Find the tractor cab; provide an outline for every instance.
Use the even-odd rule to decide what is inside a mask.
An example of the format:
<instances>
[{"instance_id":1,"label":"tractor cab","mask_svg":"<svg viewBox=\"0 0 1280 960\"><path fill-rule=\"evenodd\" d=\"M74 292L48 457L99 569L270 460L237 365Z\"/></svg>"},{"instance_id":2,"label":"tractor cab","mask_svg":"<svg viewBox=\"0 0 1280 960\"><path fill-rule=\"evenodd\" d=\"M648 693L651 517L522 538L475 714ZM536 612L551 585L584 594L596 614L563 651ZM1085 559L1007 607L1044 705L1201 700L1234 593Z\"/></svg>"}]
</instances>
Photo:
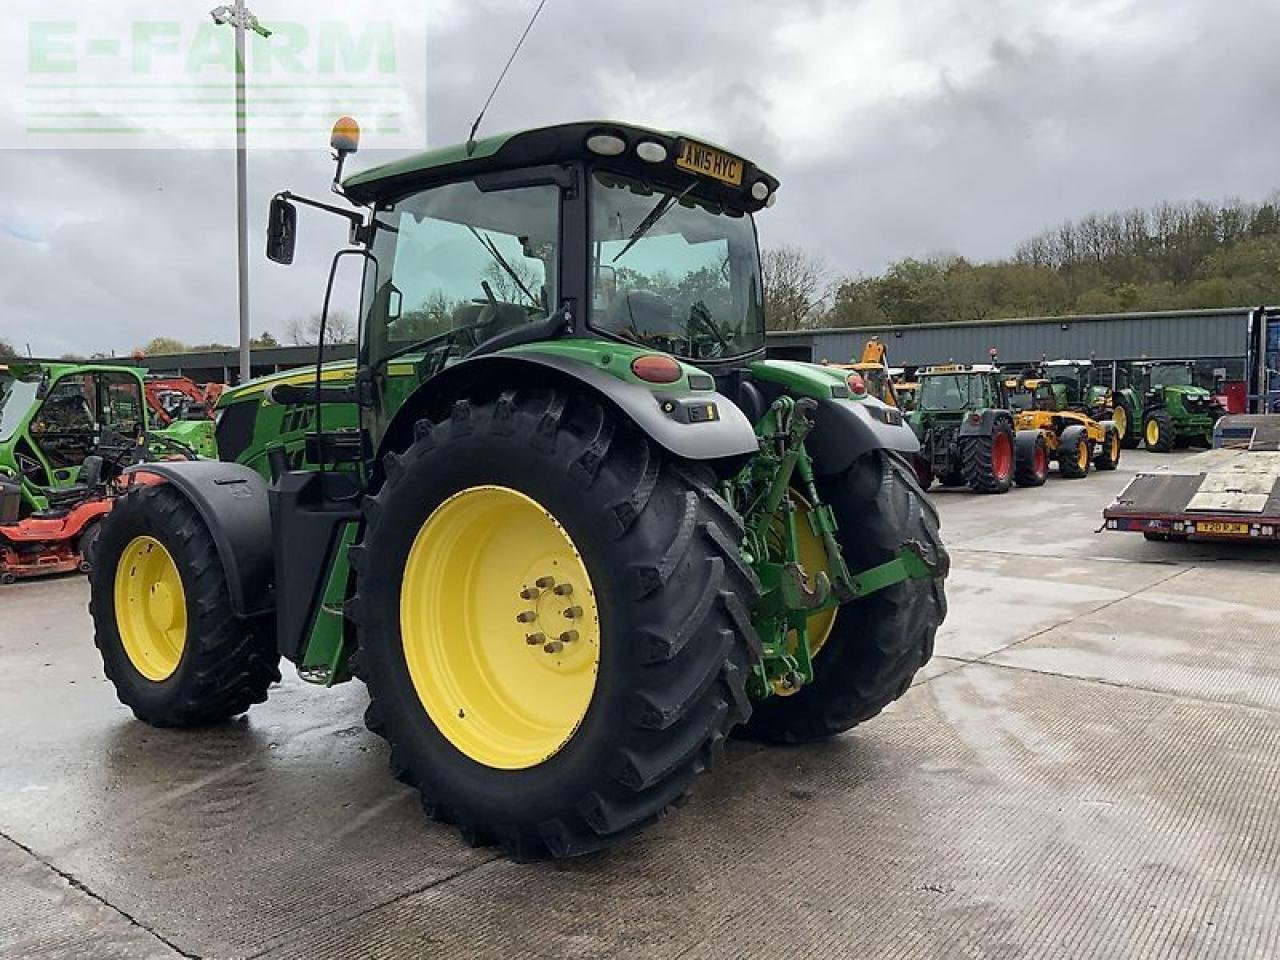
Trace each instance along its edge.
<instances>
[{"instance_id":1,"label":"tractor cab","mask_svg":"<svg viewBox=\"0 0 1280 960\"><path fill-rule=\"evenodd\" d=\"M1021 376L1006 379L1005 384L1010 409L1016 412L1029 411L1055 412L1063 408L1059 391L1054 388L1058 386L1046 378Z\"/></svg>"},{"instance_id":2,"label":"tractor cab","mask_svg":"<svg viewBox=\"0 0 1280 960\"><path fill-rule=\"evenodd\" d=\"M951 363L924 367L918 372L919 391L916 403L916 412L955 418L966 411L988 408L1008 408L1008 399L1005 384L998 367L988 364L958 364Z\"/></svg>"},{"instance_id":3,"label":"tractor cab","mask_svg":"<svg viewBox=\"0 0 1280 960\"><path fill-rule=\"evenodd\" d=\"M638 382L687 383L679 364L636 373L630 367L638 357L655 352L696 364L714 374L764 354L763 286L753 214L772 203L779 182L747 160L678 134L616 124L578 123L491 137L462 146L431 151L349 177L339 189L367 215L327 208L351 218L355 248L343 253L364 258L364 273L357 380L363 427L375 447L391 428L391 417L417 386L464 362L515 348L535 352L546 342L613 344L608 372ZM285 192L273 200L269 256L281 263L291 261L297 203L319 205Z\"/></svg>"}]
</instances>

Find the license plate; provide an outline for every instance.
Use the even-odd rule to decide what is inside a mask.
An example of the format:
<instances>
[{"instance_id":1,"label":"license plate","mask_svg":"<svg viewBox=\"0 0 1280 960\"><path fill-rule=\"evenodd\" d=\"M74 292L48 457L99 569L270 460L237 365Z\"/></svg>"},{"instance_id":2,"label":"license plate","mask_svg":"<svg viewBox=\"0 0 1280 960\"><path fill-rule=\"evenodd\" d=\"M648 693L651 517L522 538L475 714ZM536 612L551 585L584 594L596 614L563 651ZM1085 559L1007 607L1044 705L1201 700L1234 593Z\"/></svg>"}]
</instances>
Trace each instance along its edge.
<instances>
[{"instance_id":1,"label":"license plate","mask_svg":"<svg viewBox=\"0 0 1280 960\"><path fill-rule=\"evenodd\" d=\"M677 167L694 173L712 178L733 186L741 186L743 174L743 161L718 150L693 141L683 140L680 144L680 152L676 160Z\"/></svg>"},{"instance_id":2,"label":"license plate","mask_svg":"<svg viewBox=\"0 0 1280 960\"><path fill-rule=\"evenodd\" d=\"M1196 532L1206 534L1219 534L1248 536L1250 527L1247 523L1220 522L1208 521L1197 521L1195 527Z\"/></svg>"}]
</instances>

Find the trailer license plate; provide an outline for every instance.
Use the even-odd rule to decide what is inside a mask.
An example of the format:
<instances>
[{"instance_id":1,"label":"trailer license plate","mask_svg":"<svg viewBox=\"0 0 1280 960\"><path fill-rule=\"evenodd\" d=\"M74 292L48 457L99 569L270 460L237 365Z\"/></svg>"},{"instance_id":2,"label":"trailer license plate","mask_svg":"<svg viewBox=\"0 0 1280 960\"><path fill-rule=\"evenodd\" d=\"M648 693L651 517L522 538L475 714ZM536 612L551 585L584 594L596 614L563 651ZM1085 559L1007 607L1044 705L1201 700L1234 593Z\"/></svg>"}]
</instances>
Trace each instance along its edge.
<instances>
[{"instance_id":1,"label":"trailer license plate","mask_svg":"<svg viewBox=\"0 0 1280 960\"><path fill-rule=\"evenodd\" d=\"M1249 536L1249 524L1243 523L1204 521L1197 521L1195 527L1196 532L1204 534L1220 534Z\"/></svg>"},{"instance_id":2,"label":"trailer license plate","mask_svg":"<svg viewBox=\"0 0 1280 960\"><path fill-rule=\"evenodd\" d=\"M743 174L743 161L708 146L689 140L682 140L679 145L680 151L676 161L676 166L682 169L713 178L733 186L741 186Z\"/></svg>"}]
</instances>

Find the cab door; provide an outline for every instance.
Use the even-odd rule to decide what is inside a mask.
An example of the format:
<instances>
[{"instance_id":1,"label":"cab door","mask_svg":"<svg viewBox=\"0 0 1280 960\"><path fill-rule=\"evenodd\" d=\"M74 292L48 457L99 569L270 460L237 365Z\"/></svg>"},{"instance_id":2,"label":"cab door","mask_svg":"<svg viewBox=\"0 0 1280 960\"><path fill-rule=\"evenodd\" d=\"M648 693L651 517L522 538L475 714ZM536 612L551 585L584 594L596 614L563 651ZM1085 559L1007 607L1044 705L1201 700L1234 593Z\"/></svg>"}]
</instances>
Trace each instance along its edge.
<instances>
[{"instance_id":1,"label":"cab door","mask_svg":"<svg viewBox=\"0 0 1280 960\"><path fill-rule=\"evenodd\" d=\"M92 453L97 442L99 404L96 377L90 372L68 374L54 382L27 428L35 460L23 464L24 476L40 487L62 488L73 484L86 457ZM30 459L22 449L19 444L19 458Z\"/></svg>"}]
</instances>

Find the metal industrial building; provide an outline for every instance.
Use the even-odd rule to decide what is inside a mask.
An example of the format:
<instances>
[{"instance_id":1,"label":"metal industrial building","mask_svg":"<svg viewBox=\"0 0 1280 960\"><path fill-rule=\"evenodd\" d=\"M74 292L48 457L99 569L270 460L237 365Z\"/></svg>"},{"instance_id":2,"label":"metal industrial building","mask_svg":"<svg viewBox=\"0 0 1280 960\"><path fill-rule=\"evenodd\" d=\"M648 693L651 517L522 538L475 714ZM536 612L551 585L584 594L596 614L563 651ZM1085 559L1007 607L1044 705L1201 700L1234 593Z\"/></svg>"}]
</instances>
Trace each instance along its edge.
<instances>
[{"instance_id":1,"label":"metal industrial building","mask_svg":"<svg viewBox=\"0 0 1280 960\"><path fill-rule=\"evenodd\" d=\"M1145 359L1195 359L1226 370L1228 379L1242 379L1248 343L1248 319L1254 307L1224 309L1053 317L875 327L819 329L768 334L770 355L802 360L844 362L858 358L867 339L878 336L887 346L891 365L912 366L950 361L985 362L994 348L1002 362L1009 364L1029 363L1045 358L1095 358L1100 361L1127 361Z\"/></svg>"},{"instance_id":2,"label":"metal industrial building","mask_svg":"<svg viewBox=\"0 0 1280 960\"><path fill-rule=\"evenodd\" d=\"M802 360L844 362L859 356L867 340L877 336L887 345L891 365L912 367L936 362L985 362L994 348L1002 362L1010 365L1030 363L1045 358L1086 358L1091 355L1103 362L1148 359L1191 359L1199 361L1204 378L1243 379L1248 337L1248 319L1254 307L1207 310L1074 316L877 327L819 329L769 333L768 344L771 356ZM137 361L155 373L185 374L200 382L232 382L239 361L235 350L144 357ZM271 347L252 351L254 376L315 363L315 347ZM326 361L354 357L354 345L344 344L326 348Z\"/></svg>"}]
</instances>

